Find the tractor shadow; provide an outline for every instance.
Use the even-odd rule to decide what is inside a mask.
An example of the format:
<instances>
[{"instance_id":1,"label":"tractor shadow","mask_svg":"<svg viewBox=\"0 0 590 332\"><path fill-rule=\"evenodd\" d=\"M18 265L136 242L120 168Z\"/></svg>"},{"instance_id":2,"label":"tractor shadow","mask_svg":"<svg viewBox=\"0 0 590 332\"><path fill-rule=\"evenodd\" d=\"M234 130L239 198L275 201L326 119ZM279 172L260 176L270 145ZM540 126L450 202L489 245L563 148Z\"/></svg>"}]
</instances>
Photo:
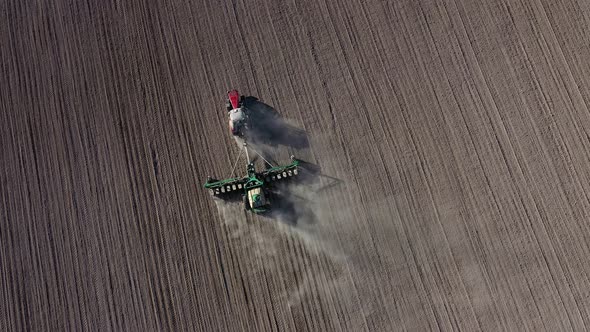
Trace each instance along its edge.
<instances>
[{"instance_id":1,"label":"tractor shadow","mask_svg":"<svg viewBox=\"0 0 590 332\"><path fill-rule=\"evenodd\" d=\"M282 145L297 149L301 149L309 147L309 143L307 135L305 131L290 124L282 117L278 111L271 106L260 101L256 97L250 96L244 97L243 104L248 111L249 122L250 126L249 131L249 139L256 144L262 144L274 147Z\"/></svg>"},{"instance_id":2,"label":"tractor shadow","mask_svg":"<svg viewBox=\"0 0 590 332\"><path fill-rule=\"evenodd\" d=\"M330 176L326 174L322 173L321 166L308 162L299 159L299 166L301 170L300 179L300 183L309 186L314 193L319 193L326 190L344 183L344 181L335 177Z\"/></svg>"},{"instance_id":3,"label":"tractor shadow","mask_svg":"<svg viewBox=\"0 0 590 332\"><path fill-rule=\"evenodd\" d=\"M267 212L266 216L272 219L274 219L287 225L293 227L299 226L304 224L309 225L317 224L318 219L311 205L310 199L302 196L292 194L292 193L282 191L280 192L273 192L273 206L272 210Z\"/></svg>"},{"instance_id":4,"label":"tractor shadow","mask_svg":"<svg viewBox=\"0 0 590 332\"><path fill-rule=\"evenodd\" d=\"M294 182L281 184L274 188L273 193L273 209L266 214L267 217L277 220L293 227L301 225L312 225L318 223L317 209L326 207L319 206L318 195L323 192L331 188L341 185L344 181L340 179L323 174L319 165L300 160L299 174L297 178Z\"/></svg>"}]
</instances>

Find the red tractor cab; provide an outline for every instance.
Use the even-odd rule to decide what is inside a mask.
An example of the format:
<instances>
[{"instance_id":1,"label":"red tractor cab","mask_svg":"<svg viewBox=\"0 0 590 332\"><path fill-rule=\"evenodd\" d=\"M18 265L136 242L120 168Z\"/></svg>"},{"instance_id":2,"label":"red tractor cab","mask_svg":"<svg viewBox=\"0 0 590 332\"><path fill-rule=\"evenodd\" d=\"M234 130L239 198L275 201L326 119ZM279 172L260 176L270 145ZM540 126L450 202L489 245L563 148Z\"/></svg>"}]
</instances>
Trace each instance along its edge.
<instances>
[{"instance_id":1,"label":"red tractor cab","mask_svg":"<svg viewBox=\"0 0 590 332\"><path fill-rule=\"evenodd\" d=\"M243 98L236 89L228 91L228 101L226 107L228 111L229 121L229 128L233 136L240 136L240 137L244 135L244 130L247 125L247 115L244 108L242 104Z\"/></svg>"},{"instance_id":2,"label":"red tractor cab","mask_svg":"<svg viewBox=\"0 0 590 332\"><path fill-rule=\"evenodd\" d=\"M232 109L240 108L241 106L241 102L244 96L240 96L238 91L234 89L235 90L232 90L228 91L228 100L227 107L229 112Z\"/></svg>"}]
</instances>

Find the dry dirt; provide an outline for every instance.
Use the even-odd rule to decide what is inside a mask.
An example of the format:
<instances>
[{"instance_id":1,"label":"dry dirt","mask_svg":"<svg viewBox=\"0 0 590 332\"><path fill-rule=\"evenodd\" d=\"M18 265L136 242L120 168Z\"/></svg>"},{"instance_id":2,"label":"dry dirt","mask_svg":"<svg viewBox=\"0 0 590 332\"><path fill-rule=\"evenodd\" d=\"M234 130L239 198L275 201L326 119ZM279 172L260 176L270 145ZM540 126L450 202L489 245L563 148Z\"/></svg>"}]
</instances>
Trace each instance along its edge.
<instances>
[{"instance_id":1,"label":"dry dirt","mask_svg":"<svg viewBox=\"0 0 590 332\"><path fill-rule=\"evenodd\" d=\"M507 0L285 1L264 0L206 1L6 1L0 2L0 330L249 330L377 331L392 330L584 330L590 325L590 2L583 0ZM288 136L263 148L275 161L285 163L291 153L321 169L321 177L288 188L290 207L268 217L245 213L239 203L214 201L201 186L207 175L227 176L239 149L228 132L224 107L225 91L232 87L257 98L280 113L283 125L306 137L301 143Z\"/></svg>"}]
</instances>

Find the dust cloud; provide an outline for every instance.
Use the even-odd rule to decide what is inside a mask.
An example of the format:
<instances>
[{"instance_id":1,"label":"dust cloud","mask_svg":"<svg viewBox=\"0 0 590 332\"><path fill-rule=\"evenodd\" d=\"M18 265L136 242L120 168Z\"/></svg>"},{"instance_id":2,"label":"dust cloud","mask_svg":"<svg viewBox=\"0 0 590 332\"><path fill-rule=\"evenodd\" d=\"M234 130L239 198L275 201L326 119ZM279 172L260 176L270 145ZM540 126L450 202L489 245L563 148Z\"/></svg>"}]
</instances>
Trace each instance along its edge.
<instances>
[{"instance_id":1,"label":"dust cloud","mask_svg":"<svg viewBox=\"0 0 590 332\"><path fill-rule=\"evenodd\" d=\"M293 245L299 246L307 259L300 263L298 273L303 277L288 284L280 296L288 307L301 306L311 298L337 298L348 303L348 308L357 308L355 321L362 322L368 316L386 317L390 314L381 308L391 307L392 296L385 295L392 290L375 289L372 285L385 284L396 276L392 273L403 261L399 259L402 253L396 252L390 241L397 238L401 222L397 213L393 197L385 197L365 203L357 201L351 194L360 190L353 185L323 172L321 166L301 160L300 173L296 181L276 184L272 189L272 210L262 216L244 212L240 202L217 202L217 207L232 241L239 242L236 246L248 251L256 263L251 273L259 273L263 270L275 273L280 260L291 255ZM305 132L291 125L271 107L256 100L245 103L250 111L250 120L256 119L248 132L246 138L252 160L263 163L257 155L276 165L275 157L289 149L306 149L309 143ZM371 238L362 225L378 224L381 229L380 239ZM245 139L234 137L238 146L243 147Z\"/></svg>"}]
</instances>

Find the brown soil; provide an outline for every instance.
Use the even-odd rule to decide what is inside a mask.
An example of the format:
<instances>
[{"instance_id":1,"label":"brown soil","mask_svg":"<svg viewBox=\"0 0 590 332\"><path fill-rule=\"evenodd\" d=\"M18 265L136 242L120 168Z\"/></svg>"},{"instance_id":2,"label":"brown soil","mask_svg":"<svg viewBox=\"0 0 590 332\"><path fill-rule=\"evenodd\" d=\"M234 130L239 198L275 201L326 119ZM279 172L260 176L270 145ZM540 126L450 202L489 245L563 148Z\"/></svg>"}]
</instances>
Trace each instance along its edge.
<instances>
[{"instance_id":1,"label":"brown soil","mask_svg":"<svg viewBox=\"0 0 590 332\"><path fill-rule=\"evenodd\" d=\"M570 330L583 330L590 324L590 57L590 2L579 0L510 0L288 1L280 5L278 1L19 1L0 2L0 330L316 330ZM257 98L281 114L278 145L257 146L270 158L284 164L291 153L321 169L321 175L287 189L289 206L262 217L245 212L238 202L214 201L201 186L207 175L228 176L239 149L227 130L224 106L225 91L232 87Z\"/></svg>"}]
</instances>

